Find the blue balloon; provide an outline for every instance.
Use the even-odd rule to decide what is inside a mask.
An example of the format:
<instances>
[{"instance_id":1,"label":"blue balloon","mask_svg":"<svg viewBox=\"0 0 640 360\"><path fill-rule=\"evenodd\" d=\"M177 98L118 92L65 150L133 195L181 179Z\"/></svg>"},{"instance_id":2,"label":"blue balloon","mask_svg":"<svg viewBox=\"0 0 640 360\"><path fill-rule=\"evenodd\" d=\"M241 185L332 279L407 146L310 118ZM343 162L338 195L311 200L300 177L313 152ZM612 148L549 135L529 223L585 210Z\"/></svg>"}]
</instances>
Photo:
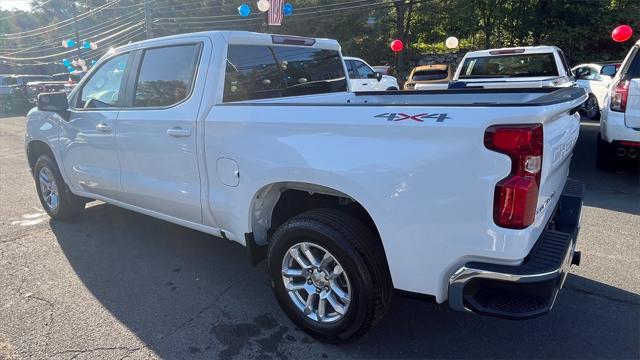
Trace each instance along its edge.
<instances>
[{"instance_id":1,"label":"blue balloon","mask_svg":"<svg viewBox=\"0 0 640 360\"><path fill-rule=\"evenodd\" d=\"M238 7L238 12L241 17L246 17L250 15L251 11L251 7L248 5L243 3L243 4Z\"/></svg>"},{"instance_id":2,"label":"blue balloon","mask_svg":"<svg viewBox=\"0 0 640 360\"><path fill-rule=\"evenodd\" d=\"M68 39L67 42L67 46L70 47L75 47L76 43L74 40L70 39Z\"/></svg>"},{"instance_id":3,"label":"blue balloon","mask_svg":"<svg viewBox=\"0 0 640 360\"><path fill-rule=\"evenodd\" d=\"M290 3L285 3L283 6L283 14L286 16L290 16L293 14L294 10L294 8L292 4Z\"/></svg>"},{"instance_id":4,"label":"blue balloon","mask_svg":"<svg viewBox=\"0 0 640 360\"><path fill-rule=\"evenodd\" d=\"M91 63L91 65L95 65L96 64L96 60L92 60Z\"/></svg>"},{"instance_id":5,"label":"blue balloon","mask_svg":"<svg viewBox=\"0 0 640 360\"><path fill-rule=\"evenodd\" d=\"M68 67L69 65L70 67L71 63L68 59L63 59L62 62L63 65Z\"/></svg>"},{"instance_id":6,"label":"blue balloon","mask_svg":"<svg viewBox=\"0 0 640 360\"><path fill-rule=\"evenodd\" d=\"M75 71L75 68L72 66L68 66L67 69L70 73L71 72Z\"/></svg>"},{"instance_id":7,"label":"blue balloon","mask_svg":"<svg viewBox=\"0 0 640 360\"><path fill-rule=\"evenodd\" d=\"M82 47L85 49L90 49L90 42L86 40L84 41L83 42Z\"/></svg>"}]
</instances>

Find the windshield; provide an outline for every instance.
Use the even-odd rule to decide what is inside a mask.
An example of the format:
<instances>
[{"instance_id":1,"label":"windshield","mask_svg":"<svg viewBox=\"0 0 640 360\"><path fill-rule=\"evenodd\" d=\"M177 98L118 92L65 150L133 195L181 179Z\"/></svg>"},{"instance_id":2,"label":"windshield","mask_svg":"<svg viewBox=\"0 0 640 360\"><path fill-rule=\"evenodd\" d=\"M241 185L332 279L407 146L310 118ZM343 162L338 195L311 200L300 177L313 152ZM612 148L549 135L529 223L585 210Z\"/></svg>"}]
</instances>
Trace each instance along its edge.
<instances>
[{"instance_id":1,"label":"windshield","mask_svg":"<svg viewBox=\"0 0 640 360\"><path fill-rule=\"evenodd\" d=\"M430 70L425 70L415 71L412 78L412 81L418 81L439 80L448 79L448 74L447 70L443 69L432 69Z\"/></svg>"},{"instance_id":2,"label":"windshield","mask_svg":"<svg viewBox=\"0 0 640 360\"><path fill-rule=\"evenodd\" d=\"M552 53L543 53L539 54L526 54L478 57L465 59L459 78L471 78L488 77L492 78L515 77L535 77L558 76L558 70Z\"/></svg>"}]
</instances>

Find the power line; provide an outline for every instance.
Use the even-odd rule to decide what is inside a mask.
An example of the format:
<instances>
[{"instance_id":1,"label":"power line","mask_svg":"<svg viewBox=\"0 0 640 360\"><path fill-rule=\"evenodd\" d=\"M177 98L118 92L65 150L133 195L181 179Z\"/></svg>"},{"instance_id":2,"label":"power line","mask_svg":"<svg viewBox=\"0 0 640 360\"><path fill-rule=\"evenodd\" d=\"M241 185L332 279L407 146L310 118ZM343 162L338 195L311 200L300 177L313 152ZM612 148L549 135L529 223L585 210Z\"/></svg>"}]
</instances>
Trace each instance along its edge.
<instances>
[{"instance_id":1,"label":"power line","mask_svg":"<svg viewBox=\"0 0 640 360\"><path fill-rule=\"evenodd\" d=\"M141 14L141 9L131 14L121 16L103 23L78 30L82 32L84 38L89 38L99 36L119 28L125 25L134 23L132 21ZM48 43L55 46L47 48L41 48L41 45L37 45L25 47L13 47L12 50L16 50L18 51L0 54L3 55L13 55L21 53L32 53L47 50L52 50L59 47L58 42L65 39L69 39L70 35L66 34L53 38L44 40L44 44ZM110 28L106 32L102 33L106 28ZM29 51L29 50L40 48L34 51Z\"/></svg>"},{"instance_id":2,"label":"power line","mask_svg":"<svg viewBox=\"0 0 640 360\"><path fill-rule=\"evenodd\" d=\"M68 18L70 19L63 20L57 23L52 24L38 28L16 33L4 34L0 35L0 38L11 39L15 39L36 36L53 31L59 30L61 28L73 25L74 18ZM77 16L77 20L84 19L113 5L121 1L122 0L114 0L96 8L83 13ZM51 29L51 28L57 26L57 28ZM36 34L32 33L36 32Z\"/></svg>"},{"instance_id":3,"label":"power line","mask_svg":"<svg viewBox=\"0 0 640 360\"><path fill-rule=\"evenodd\" d=\"M0 56L0 59L6 60L21 61L26 61L44 59L54 57L60 57L58 56L69 54L77 50L75 48L70 50L66 51L55 54L48 55L35 57L23 58L17 58L2 56ZM96 43L100 43L105 41L122 33L130 30L140 26L143 24L143 20L134 25L127 28L117 33L113 34L101 39L95 41Z\"/></svg>"}]
</instances>

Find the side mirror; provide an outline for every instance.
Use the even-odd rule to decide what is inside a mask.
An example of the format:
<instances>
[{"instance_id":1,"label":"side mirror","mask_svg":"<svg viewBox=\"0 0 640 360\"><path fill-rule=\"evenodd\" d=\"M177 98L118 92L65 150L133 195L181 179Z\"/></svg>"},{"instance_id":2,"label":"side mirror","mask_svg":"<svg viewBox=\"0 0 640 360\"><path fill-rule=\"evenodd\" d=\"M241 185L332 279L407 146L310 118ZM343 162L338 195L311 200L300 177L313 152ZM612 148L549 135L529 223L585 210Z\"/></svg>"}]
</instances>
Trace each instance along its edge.
<instances>
[{"instance_id":1,"label":"side mirror","mask_svg":"<svg viewBox=\"0 0 640 360\"><path fill-rule=\"evenodd\" d=\"M379 72L377 72L375 73L376 77L376 79L379 83L382 80L383 76L383 74Z\"/></svg>"},{"instance_id":2,"label":"side mirror","mask_svg":"<svg viewBox=\"0 0 640 360\"><path fill-rule=\"evenodd\" d=\"M64 112L68 110L69 105L66 93L62 92L54 92L50 93L40 93L37 98L37 106L38 110L42 111L59 112Z\"/></svg>"}]
</instances>

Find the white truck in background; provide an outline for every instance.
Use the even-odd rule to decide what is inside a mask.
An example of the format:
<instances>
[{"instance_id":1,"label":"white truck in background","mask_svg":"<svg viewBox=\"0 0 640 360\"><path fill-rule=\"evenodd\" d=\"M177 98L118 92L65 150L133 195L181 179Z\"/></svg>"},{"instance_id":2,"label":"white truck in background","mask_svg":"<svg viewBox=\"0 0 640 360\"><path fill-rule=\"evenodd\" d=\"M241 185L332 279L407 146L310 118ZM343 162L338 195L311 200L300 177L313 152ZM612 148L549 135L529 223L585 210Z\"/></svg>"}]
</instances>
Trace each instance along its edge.
<instances>
[{"instance_id":1,"label":"white truck in background","mask_svg":"<svg viewBox=\"0 0 640 360\"><path fill-rule=\"evenodd\" d=\"M415 94L400 92L350 92L345 67L337 41L245 32L213 31L152 39L122 46L107 53L68 96L63 93L39 94L38 107L28 114L25 141L27 156L42 206L52 218L63 220L80 215L87 201L99 200L246 245L253 264L266 258L274 294L284 311L296 325L322 341L343 342L362 336L383 316L395 290L424 294L459 311L513 319L537 317L551 310L571 264L580 263L576 247L583 190L581 183L567 178L573 149L579 134L579 119L575 109L587 99L583 89L571 88L445 90Z\"/></svg>"},{"instance_id":2,"label":"white truck in background","mask_svg":"<svg viewBox=\"0 0 640 360\"><path fill-rule=\"evenodd\" d=\"M345 63L351 91L390 91L399 90L398 80L395 77L377 72L366 62L362 59L354 57L345 57L343 59Z\"/></svg>"},{"instance_id":3,"label":"white truck in background","mask_svg":"<svg viewBox=\"0 0 640 360\"><path fill-rule=\"evenodd\" d=\"M505 88L533 88L556 87L568 87L574 85L574 76L562 50L554 46L525 46L527 47L503 48L468 52L463 58L454 76L449 88L466 88L471 87L492 89Z\"/></svg>"},{"instance_id":4,"label":"white truck in background","mask_svg":"<svg viewBox=\"0 0 640 360\"><path fill-rule=\"evenodd\" d=\"M640 149L640 39L630 50L613 80L605 99L600 124L600 130L597 140L597 153L596 164L599 169L608 170L616 167L620 160L626 159L638 163L640 159L639 153Z\"/></svg>"}]
</instances>

